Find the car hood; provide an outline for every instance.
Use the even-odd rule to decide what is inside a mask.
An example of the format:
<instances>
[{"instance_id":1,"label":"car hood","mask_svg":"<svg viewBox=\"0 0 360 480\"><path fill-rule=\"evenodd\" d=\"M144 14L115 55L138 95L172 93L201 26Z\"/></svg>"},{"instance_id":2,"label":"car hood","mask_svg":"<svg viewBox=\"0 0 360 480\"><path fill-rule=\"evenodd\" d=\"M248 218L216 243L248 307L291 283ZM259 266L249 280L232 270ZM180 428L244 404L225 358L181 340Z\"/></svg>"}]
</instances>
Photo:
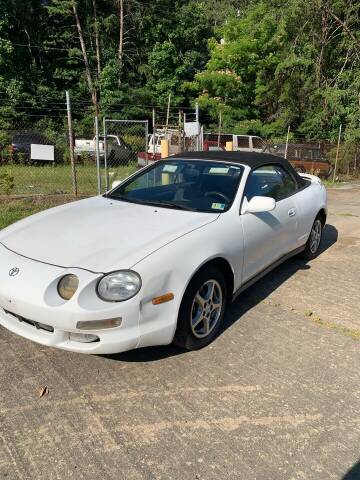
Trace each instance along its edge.
<instances>
[{"instance_id":1,"label":"car hood","mask_svg":"<svg viewBox=\"0 0 360 480\"><path fill-rule=\"evenodd\" d=\"M0 242L8 249L23 256L45 263L68 268L80 268L100 273L129 268L156 250L180 237L217 219L219 214L195 212L148 206L109 199L99 196L53 208L27 218L16 223L0 232Z\"/></svg>"}]
</instances>

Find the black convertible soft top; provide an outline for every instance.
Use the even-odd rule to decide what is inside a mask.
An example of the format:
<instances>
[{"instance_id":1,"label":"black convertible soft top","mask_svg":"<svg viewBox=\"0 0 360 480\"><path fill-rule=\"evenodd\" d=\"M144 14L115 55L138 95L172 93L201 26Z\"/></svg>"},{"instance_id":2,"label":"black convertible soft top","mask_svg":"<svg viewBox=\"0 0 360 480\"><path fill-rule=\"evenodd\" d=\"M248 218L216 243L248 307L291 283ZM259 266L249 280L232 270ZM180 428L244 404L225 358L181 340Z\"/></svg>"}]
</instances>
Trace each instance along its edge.
<instances>
[{"instance_id":1,"label":"black convertible soft top","mask_svg":"<svg viewBox=\"0 0 360 480\"><path fill-rule=\"evenodd\" d=\"M297 182L299 186L303 186L304 180L287 160L281 157L267 153L248 152L238 151L234 152L220 151L202 151L198 152L185 152L169 157L169 159L183 159L206 160L225 162L237 163L249 166L252 170L261 166L269 164L277 164L281 166L289 172Z\"/></svg>"}]
</instances>

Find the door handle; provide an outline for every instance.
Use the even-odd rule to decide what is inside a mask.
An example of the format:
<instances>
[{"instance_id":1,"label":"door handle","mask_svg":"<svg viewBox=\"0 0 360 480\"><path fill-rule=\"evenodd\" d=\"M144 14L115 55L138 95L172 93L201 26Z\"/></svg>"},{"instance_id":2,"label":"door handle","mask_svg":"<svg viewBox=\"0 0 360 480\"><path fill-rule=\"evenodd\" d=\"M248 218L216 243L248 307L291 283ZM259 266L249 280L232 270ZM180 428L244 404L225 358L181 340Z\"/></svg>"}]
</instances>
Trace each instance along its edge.
<instances>
[{"instance_id":1,"label":"door handle","mask_svg":"<svg viewBox=\"0 0 360 480\"><path fill-rule=\"evenodd\" d=\"M288 212L289 217L292 217L296 215L296 211L295 208L291 208Z\"/></svg>"}]
</instances>

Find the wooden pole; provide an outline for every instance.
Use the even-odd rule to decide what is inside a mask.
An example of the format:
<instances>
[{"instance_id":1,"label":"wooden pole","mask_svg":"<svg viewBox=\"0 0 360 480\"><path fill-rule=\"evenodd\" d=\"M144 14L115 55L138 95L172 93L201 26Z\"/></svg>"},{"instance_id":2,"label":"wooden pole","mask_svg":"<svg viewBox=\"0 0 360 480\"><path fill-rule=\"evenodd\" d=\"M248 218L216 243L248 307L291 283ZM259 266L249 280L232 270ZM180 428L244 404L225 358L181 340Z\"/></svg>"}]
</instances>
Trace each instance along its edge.
<instances>
[{"instance_id":1,"label":"wooden pole","mask_svg":"<svg viewBox=\"0 0 360 480\"><path fill-rule=\"evenodd\" d=\"M179 151L176 153L179 153L183 151L182 140L182 114L181 110L179 110L178 115L179 116L178 123L178 139Z\"/></svg>"},{"instance_id":2,"label":"wooden pole","mask_svg":"<svg viewBox=\"0 0 360 480\"><path fill-rule=\"evenodd\" d=\"M290 124L288 127L286 141L285 149L285 153L284 158L287 159L288 147L289 140L290 128Z\"/></svg>"},{"instance_id":3,"label":"wooden pole","mask_svg":"<svg viewBox=\"0 0 360 480\"><path fill-rule=\"evenodd\" d=\"M216 146L220 147L220 139L222 123L222 112L220 109L219 116L219 121L218 138L218 145Z\"/></svg>"},{"instance_id":4,"label":"wooden pole","mask_svg":"<svg viewBox=\"0 0 360 480\"><path fill-rule=\"evenodd\" d=\"M156 156L157 151L156 153L157 144L156 133L155 112L155 108L153 108L152 113L153 139L153 159L155 162Z\"/></svg>"},{"instance_id":5,"label":"wooden pole","mask_svg":"<svg viewBox=\"0 0 360 480\"><path fill-rule=\"evenodd\" d=\"M98 117L95 117L95 145L96 159L97 173L97 177L98 193L100 196L101 192L101 175L100 162L99 141L99 124Z\"/></svg>"},{"instance_id":6,"label":"wooden pole","mask_svg":"<svg viewBox=\"0 0 360 480\"><path fill-rule=\"evenodd\" d=\"M341 137L342 128L342 124L340 124L339 131L337 147L336 154L335 164L333 176L333 184L335 181L337 171L337 167L338 163L339 152Z\"/></svg>"},{"instance_id":7,"label":"wooden pole","mask_svg":"<svg viewBox=\"0 0 360 480\"><path fill-rule=\"evenodd\" d=\"M71 105L70 100L70 96L69 91L66 91L67 116L68 120L69 138L70 157L71 163L72 175L73 191L75 198L78 194L77 189L77 183L76 172L74 152L74 140L72 124Z\"/></svg>"},{"instance_id":8,"label":"wooden pole","mask_svg":"<svg viewBox=\"0 0 360 480\"><path fill-rule=\"evenodd\" d=\"M167 112L166 121L165 134L167 134L168 127L169 121L170 112L171 98L171 94L170 92L168 99L168 103Z\"/></svg>"},{"instance_id":9,"label":"wooden pole","mask_svg":"<svg viewBox=\"0 0 360 480\"><path fill-rule=\"evenodd\" d=\"M199 151L200 149L200 130L199 111L199 104L200 103L196 102L195 107L195 116L197 125L197 129L196 146L196 151Z\"/></svg>"}]
</instances>

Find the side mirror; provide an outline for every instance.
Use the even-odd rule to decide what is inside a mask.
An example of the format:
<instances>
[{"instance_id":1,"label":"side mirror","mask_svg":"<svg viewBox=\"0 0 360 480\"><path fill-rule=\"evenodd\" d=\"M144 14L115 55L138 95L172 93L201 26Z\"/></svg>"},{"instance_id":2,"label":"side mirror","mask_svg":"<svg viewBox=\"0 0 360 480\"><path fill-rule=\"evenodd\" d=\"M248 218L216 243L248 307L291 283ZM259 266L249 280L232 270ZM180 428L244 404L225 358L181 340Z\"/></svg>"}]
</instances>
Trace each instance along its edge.
<instances>
[{"instance_id":1,"label":"side mirror","mask_svg":"<svg viewBox=\"0 0 360 480\"><path fill-rule=\"evenodd\" d=\"M269 212L275 209L276 205L276 203L274 199L270 197L262 196L254 196L248 203L245 207L243 213L256 213Z\"/></svg>"},{"instance_id":2,"label":"side mirror","mask_svg":"<svg viewBox=\"0 0 360 480\"><path fill-rule=\"evenodd\" d=\"M118 186L123 182L119 180L115 180L117 181L113 181L111 187L111 189L113 189Z\"/></svg>"}]
</instances>

